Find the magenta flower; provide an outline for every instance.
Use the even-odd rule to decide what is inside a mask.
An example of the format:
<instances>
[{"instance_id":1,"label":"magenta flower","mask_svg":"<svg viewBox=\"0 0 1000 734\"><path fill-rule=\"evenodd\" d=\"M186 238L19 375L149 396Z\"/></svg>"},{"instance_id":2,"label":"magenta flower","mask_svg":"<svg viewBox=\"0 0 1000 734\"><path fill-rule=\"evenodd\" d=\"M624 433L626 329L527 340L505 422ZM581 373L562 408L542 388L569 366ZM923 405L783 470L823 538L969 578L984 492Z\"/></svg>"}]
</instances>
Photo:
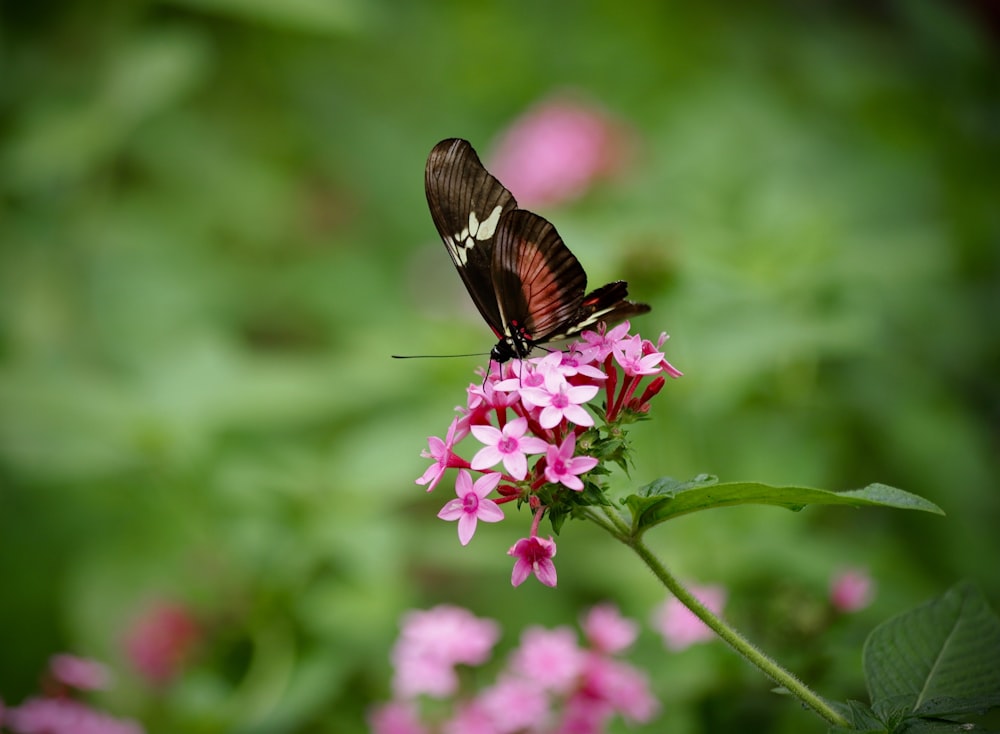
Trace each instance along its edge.
<instances>
[{"instance_id":1,"label":"magenta flower","mask_svg":"<svg viewBox=\"0 0 1000 734\"><path fill-rule=\"evenodd\" d=\"M546 451L548 445L543 439L524 435L528 429L528 421L522 417L508 422L501 430L489 425L474 425L470 428L474 436L485 445L472 459L471 468L478 470L490 469L501 461L509 474L516 480L524 479L527 473L527 464L526 455L542 453Z\"/></svg>"},{"instance_id":2,"label":"magenta flower","mask_svg":"<svg viewBox=\"0 0 1000 734\"><path fill-rule=\"evenodd\" d=\"M596 396L600 388L594 385L586 385L572 386L560 375L558 379L548 379L544 388L523 388L521 394L534 406L542 408L538 421L542 428L551 429L564 420L569 421L580 426L594 426L594 418L581 406Z\"/></svg>"},{"instance_id":3,"label":"magenta flower","mask_svg":"<svg viewBox=\"0 0 1000 734\"><path fill-rule=\"evenodd\" d=\"M624 156L624 136L619 125L611 121L607 113L595 106L564 98L545 100L528 111L508 129L497 144L490 169L514 194L522 207L530 208L550 206L579 197L597 180L608 175L621 166Z\"/></svg>"},{"instance_id":4,"label":"magenta flower","mask_svg":"<svg viewBox=\"0 0 1000 734\"><path fill-rule=\"evenodd\" d=\"M127 631L124 643L127 656L133 667L148 683L159 686L169 683L179 672L201 638L201 626L189 609L178 603L158 601L142 612Z\"/></svg>"},{"instance_id":5,"label":"magenta flower","mask_svg":"<svg viewBox=\"0 0 1000 734\"><path fill-rule=\"evenodd\" d=\"M556 545L551 536L546 540L534 536L518 540L508 551L508 555L517 557L512 574L512 585L516 587L520 585L533 573L541 583L550 587L555 587L557 578L556 569L551 559L556 553Z\"/></svg>"},{"instance_id":6,"label":"magenta flower","mask_svg":"<svg viewBox=\"0 0 1000 734\"><path fill-rule=\"evenodd\" d=\"M665 646L672 650L679 651L697 643L714 639L715 635L707 626L676 598L671 596L653 612L652 626L663 636ZM726 595L725 589L720 586L690 586L691 593L707 608L716 615L720 614L725 603Z\"/></svg>"},{"instance_id":7,"label":"magenta flower","mask_svg":"<svg viewBox=\"0 0 1000 734\"><path fill-rule=\"evenodd\" d=\"M561 694L570 691L577 683L586 663L586 653L579 647L575 632L567 627L559 627L551 630L540 627L532 627L525 630L522 634L519 647L512 655L510 669L516 675L531 681L543 690Z\"/></svg>"},{"instance_id":8,"label":"magenta flower","mask_svg":"<svg viewBox=\"0 0 1000 734\"><path fill-rule=\"evenodd\" d=\"M498 522L504 518L503 510L492 500L486 499L487 495L495 489L501 478L501 474L497 472L488 473L478 479L474 484L468 471L460 469L456 483L456 492L458 499L448 501L438 515L439 518L450 521L457 520L459 538L462 545L467 545L476 531L478 519L487 522Z\"/></svg>"},{"instance_id":9,"label":"magenta flower","mask_svg":"<svg viewBox=\"0 0 1000 734\"><path fill-rule=\"evenodd\" d=\"M834 608L845 613L858 611L868 606L874 597L874 582L865 569L846 569L837 573L831 581L829 599Z\"/></svg>"},{"instance_id":10,"label":"magenta flower","mask_svg":"<svg viewBox=\"0 0 1000 734\"><path fill-rule=\"evenodd\" d=\"M615 605L607 603L598 605L590 609L582 621L581 626L587 639L596 650L605 653L615 653L623 651L633 644L638 635L639 627L635 621L623 617Z\"/></svg>"},{"instance_id":11,"label":"magenta flower","mask_svg":"<svg viewBox=\"0 0 1000 734\"><path fill-rule=\"evenodd\" d=\"M546 464L544 473L546 480L554 484L560 483L573 491L583 491L584 485L578 475L584 474L594 468L599 462L597 458L588 456L574 456L576 444L576 437L574 433L570 432L558 447L549 444L546 453Z\"/></svg>"},{"instance_id":12,"label":"magenta flower","mask_svg":"<svg viewBox=\"0 0 1000 734\"><path fill-rule=\"evenodd\" d=\"M444 441L434 435L428 439L429 451L422 451L421 456L425 458L433 458L435 461L415 483L422 485L426 484L428 493L434 489L442 477L446 469L456 466L463 467L468 466L467 462L454 454L453 449L454 444L469 433L467 427L461 432L459 428L462 421L461 417L456 417L449 426Z\"/></svg>"}]
</instances>

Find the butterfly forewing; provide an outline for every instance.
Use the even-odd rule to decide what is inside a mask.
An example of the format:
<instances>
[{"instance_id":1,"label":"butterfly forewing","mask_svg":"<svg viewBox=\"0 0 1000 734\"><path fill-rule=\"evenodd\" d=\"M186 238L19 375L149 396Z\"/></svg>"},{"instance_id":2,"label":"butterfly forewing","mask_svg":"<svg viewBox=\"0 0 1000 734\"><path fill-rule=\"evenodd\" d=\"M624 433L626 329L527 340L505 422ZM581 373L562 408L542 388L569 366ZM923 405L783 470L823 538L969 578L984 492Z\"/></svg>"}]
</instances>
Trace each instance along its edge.
<instances>
[{"instance_id":1,"label":"butterfly forewing","mask_svg":"<svg viewBox=\"0 0 1000 734\"><path fill-rule=\"evenodd\" d=\"M430 153L425 170L425 186L427 199L434 223L455 265L480 313L498 336L503 336L504 325L494 293L491 272L493 260L493 242L496 229L503 214L517 208L515 197L495 178L486 171L472 146L463 139L448 139L437 144Z\"/></svg>"},{"instance_id":2,"label":"butterfly forewing","mask_svg":"<svg viewBox=\"0 0 1000 734\"><path fill-rule=\"evenodd\" d=\"M586 287L586 274L579 262L565 245L552 224L543 218L526 210L515 210L503 216L497 229L494 243L493 280L503 322L507 327L507 336L514 336L510 327L523 330L524 337L533 342L545 342L579 311Z\"/></svg>"},{"instance_id":3,"label":"butterfly forewing","mask_svg":"<svg viewBox=\"0 0 1000 734\"><path fill-rule=\"evenodd\" d=\"M433 221L476 306L499 340L491 352L491 359L499 362L527 356L535 345L574 336L602 321L611 323L649 310L649 306L627 301L627 284L617 280L586 295L586 273L549 222L534 213L518 209L514 196L484 168L472 146L463 139L447 139L435 146L428 157L425 172L426 194Z\"/></svg>"}]
</instances>

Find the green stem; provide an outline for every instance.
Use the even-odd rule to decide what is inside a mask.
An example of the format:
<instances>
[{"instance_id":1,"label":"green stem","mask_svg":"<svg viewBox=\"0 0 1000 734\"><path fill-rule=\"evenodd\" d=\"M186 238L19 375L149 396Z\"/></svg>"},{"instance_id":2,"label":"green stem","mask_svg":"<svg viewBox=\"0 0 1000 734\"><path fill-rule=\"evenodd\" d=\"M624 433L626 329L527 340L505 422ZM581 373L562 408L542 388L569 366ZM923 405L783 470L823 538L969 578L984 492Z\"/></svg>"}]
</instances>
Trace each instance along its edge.
<instances>
[{"instance_id":1,"label":"green stem","mask_svg":"<svg viewBox=\"0 0 1000 734\"><path fill-rule=\"evenodd\" d=\"M703 622L743 657L825 719L832 724L846 727L850 727L850 722L842 716L794 675L757 648L737 631L708 609L669 573L661 562L639 537L627 530L623 533L618 532L624 525L620 519L614 525L615 531L611 530L607 521L598 523L621 541L633 549L669 591ZM606 516L613 514L605 511Z\"/></svg>"}]
</instances>

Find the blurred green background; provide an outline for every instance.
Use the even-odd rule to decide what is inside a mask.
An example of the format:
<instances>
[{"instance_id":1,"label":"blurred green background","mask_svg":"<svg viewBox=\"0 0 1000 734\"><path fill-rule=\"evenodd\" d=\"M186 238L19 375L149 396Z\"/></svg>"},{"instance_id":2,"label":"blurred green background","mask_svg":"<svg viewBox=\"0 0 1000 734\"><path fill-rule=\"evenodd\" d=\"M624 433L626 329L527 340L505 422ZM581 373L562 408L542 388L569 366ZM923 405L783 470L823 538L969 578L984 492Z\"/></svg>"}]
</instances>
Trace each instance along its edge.
<instances>
[{"instance_id":1,"label":"blurred green background","mask_svg":"<svg viewBox=\"0 0 1000 734\"><path fill-rule=\"evenodd\" d=\"M427 435L442 435L480 359L393 361L390 353L486 351L494 340L474 313L435 233L423 196L423 164L430 148L443 137L465 136L483 153L532 104L567 91L605 109L631 131L634 154L625 170L572 203L546 210L596 283L623 276L654 311L634 323L649 338L668 330L667 356L687 374L658 397L652 420L634 427L637 462L623 490L665 475L790 482L847 490L878 480L926 496L947 511L947 518L877 510L739 508L686 517L659 529L653 543L682 578L729 588L728 616L827 696L862 698L860 643L875 624L969 577L1000 601L1000 495L996 486L1000 411L1000 85L997 20L987 4L782 2L768 6L698 4L386 2L351 0L0 3L0 695L10 705L35 690L47 656L62 649L106 660L119 682L99 703L111 712L139 718L150 732L358 732L367 706L389 696L389 651L402 611L449 601L504 621L509 645L526 624L571 624L586 605L608 598L642 621L663 596L636 560L588 527L570 522L559 537L559 588L510 587L507 548L528 529L527 514L481 530L467 549L435 515L451 494L447 482L429 496L417 485ZM634 659L648 670L665 712L648 731L822 731L821 722L769 691L770 684L716 643L669 654L647 629ZM197 623L197 637L175 678L158 687L133 674L122 642L143 611L163 602L182 606ZM831 622L824 606L829 577L848 565L867 568L879 586L873 606Z\"/></svg>"}]
</instances>

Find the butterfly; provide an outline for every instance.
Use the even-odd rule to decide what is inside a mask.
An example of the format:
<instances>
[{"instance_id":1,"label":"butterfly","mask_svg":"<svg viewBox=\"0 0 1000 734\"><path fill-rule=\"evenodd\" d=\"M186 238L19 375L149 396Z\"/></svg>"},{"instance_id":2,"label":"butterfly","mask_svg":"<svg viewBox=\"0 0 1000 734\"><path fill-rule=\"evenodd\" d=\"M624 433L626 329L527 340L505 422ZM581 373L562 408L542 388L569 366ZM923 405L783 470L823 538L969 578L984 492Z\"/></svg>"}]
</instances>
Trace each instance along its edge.
<instances>
[{"instance_id":1,"label":"butterfly","mask_svg":"<svg viewBox=\"0 0 1000 734\"><path fill-rule=\"evenodd\" d=\"M527 357L535 346L572 337L600 322L612 323L651 310L648 305L627 300L627 282L615 281L588 293L586 272L548 220L518 207L514 195L486 170L469 142L462 139L445 139L430 151L425 170L425 188L432 219L475 305L499 341L490 351L490 359L499 363Z\"/></svg>"}]
</instances>

